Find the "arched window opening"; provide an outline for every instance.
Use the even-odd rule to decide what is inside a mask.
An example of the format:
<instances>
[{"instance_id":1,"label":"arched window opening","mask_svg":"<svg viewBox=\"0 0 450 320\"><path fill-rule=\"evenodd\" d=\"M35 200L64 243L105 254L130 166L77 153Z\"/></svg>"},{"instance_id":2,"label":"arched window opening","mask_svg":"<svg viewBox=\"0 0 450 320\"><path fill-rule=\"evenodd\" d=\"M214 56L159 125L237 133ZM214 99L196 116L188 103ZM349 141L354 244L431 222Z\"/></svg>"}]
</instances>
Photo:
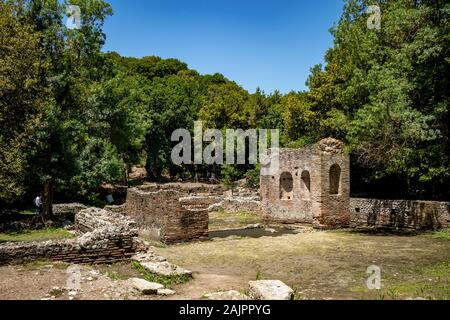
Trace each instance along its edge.
<instances>
[{"instance_id":1,"label":"arched window opening","mask_svg":"<svg viewBox=\"0 0 450 320\"><path fill-rule=\"evenodd\" d=\"M303 171L302 175L301 176L302 192L305 198L309 198L310 197L311 187L311 180L309 171Z\"/></svg>"},{"instance_id":2,"label":"arched window opening","mask_svg":"<svg viewBox=\"0 0 450 320\"><path fill-rule=\"evenodd\" d=\"M340 187L341 173L341 169L339 165L335 164L330 169L330 194L335 195L340 194Z\"/></svg>"},{"instance_id":3,"label":"arched window opening","mask_svg":"<svg viewBox=\"0 0 450 320\"><path fill-rule=\"evenodd\" d=\"M293 198L293 178L291 173L285 172L280 177L280 199L283 200L292 200Z\"/></svg>"}]
</instances>

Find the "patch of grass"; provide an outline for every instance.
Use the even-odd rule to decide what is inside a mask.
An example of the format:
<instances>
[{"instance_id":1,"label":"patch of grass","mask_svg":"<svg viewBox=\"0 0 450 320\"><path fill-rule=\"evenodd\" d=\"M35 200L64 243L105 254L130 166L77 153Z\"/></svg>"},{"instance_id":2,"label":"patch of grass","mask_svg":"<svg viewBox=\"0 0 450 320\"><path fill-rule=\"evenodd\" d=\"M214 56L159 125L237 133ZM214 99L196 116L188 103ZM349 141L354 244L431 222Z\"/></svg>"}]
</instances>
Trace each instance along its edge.
<instances>
[{"instance_id":1,"label":"patch of grass","mask_svg":"<svg viewBox=\"0 0 450 320\"><path fill-rule=\"evenodd\" d=\"M431 281L433 282L429 282L419 281L421 282L407 283L409 282L394 284L389 286L387 290L389 295L392 299L409 298L422 298L430 300L450 300L450 283Z\"/></svg>"},{"instance_id":2,"label":"patch of grass","mask_svg":"<svg viewBox=\"0 0 450 320\"><path fill-rule=\"evenodd\" d=\"M263 220L257 215L253 213L243 212L231 213L222 209L215 212L210 213L209 218L209 227L210 231L216 231L221 230L242 228L247 226L253 224L263 223Z\"/></svg>"},{"instance_id":3,"label":"patch of grass","mask_svg":"<svg viewBox=\"0 0 450 320\"><path fill-rule=\"evenodd\" d=\"M0 233L0 243L5 242L24 242L41 241L54 240L69 239L74 237L72 234L63 228L58 228L50 227L45 229L39 230L26 230L14 232Z\"/></svg>"},{"instance_id":4,"label":"patch of grass","mask_svg":"<svg viewBox=\"0 0 450 320\"><path fill-rule=\"evenodd\" d=\"M112 280L115 281L123 280L127 280L128 278L127 276L117 273L119 272L113 271L108 271L104 274Z\"/></svg>"},{"instance_id":5,"label":"patch of grass","mask_svg":"<svg viewBox=\"0 0 450 320\"><path fill-rule=\"evenodd\" d=\"M186 283L192 279L192 277L188 275L183 275L165 276L159 275L152 273L147 270L139 263L135 261L131 264L145 279L146 280L150 282L155 282L163 285L166 287L170 287L171 285L182 284Z\"/></svg>"},{"instance_id":6,"label":"patch of grass","mask_svg":"<svg viewBox=\"0 0 450 320\"><path fill-rule=\"evenodd\" d=\"M114 281L125 280L126 280L133 276L131 276L127 274L121 270L123 268L118 267L115 265L102 265L104 266L99 266L99 271L109 278Z\"/></svg>"},{"instance_id":7,"label":"patch of grass","mask_svg":"<svg viewBox=\"0 0 450 320\"><path fill-rule=\"evenodd\" d=\"M61 297L64 293L65 292L64 290L59 288L58 289L54 288L56 289L53 289L49 292L50 296L56 297L57 298Z\"/></svg>"},{"instance_id":8,"label":"patch of grass","mask_svg":"<svg viewBox=\"0 0 450 320\"><path fill-rule=\"evenodd\" d=\"M24 264L20 267L20 271L30 271L37 270L45 268L51 268L59 270L66 270L69 266L69 264L64 262L58 262L46 260L38 260Z\"/></svg>"},{"instance_id":9,"label":"patch of grass","mask_svg":"<svg viewBox=\"0 0 450 320\"><path fill-rule=\"evenodd\" d=\"M431 266L425 267L420 270L420 273L426 276L443 277L447 277L450 282L450 262L443 262L441 263L435 264Z\"/></svg>"},{"instance_id":10,"label":"patch of grass","mask_svg":"<svg viewBox=\"0 0 450 320\"><path fill-rule=\"evenodd\" d=\"M332 233L342 234L359 235L373 236L384 237L396 236L407 237L413 237L419 234L417 230L401 229L397 230L392 228L378 227L366 227L368 228L346 229L341 229L326 231Z\"/></svg>"},{"instance_id":11,"label":"patch of grass","mask_svg":"<svg viewBox=\"0 0 450 320\"><path fill-rule=\"evenodd\" d=\"M294 290L294 292L292 300L297 301L299 301L306 300L305 296L301 293L296 290Z\"/></svg>"},{"instance_id":12,"label":"patch of grass","mask_svg":"<svg viewBox=\"0 0 450 320\"><path fill-rule=\"evenodd\" d=\"M433 239L444 240L450 241L450 229L444 229L442 230L433 232L430 234Z\"/></svg>"},{"instance_id":13,"label":"patch of grass","mask_svg":"<svg viewBox=\"0 0 450 320\"><path fill-rule=\"evenodd\" d=\"M131 264L127 262L119 262L119 263L103 265L96 265L95 267L103 274L108 277L113 281L126 280L130 278L136 277L140 274L131 266Z\"/></svg>"},{"instance_id":14,"label":"patch of grass","mask_svg":"<svg viewBox=\"0 0 450 320\"><path fill-rule=\"evenodd\" d=\"M23 210L19 212L19 214L24 215L36 215L36 210L30 209L26 209L28 210Z\"/></svg>"},{"instance_id":15,"label":"patch of grass","mask_svg":"<svg viewBox=\"0 0 450 320\"><path fill-rule=\"evenodd\" d=\"M408 271L406 275L400 279L392 276L383 276L382 281L382 290L370 290L365 286L358 286L350 289L351 292L357 293L366 298L373 298L381 300L391 300L410 299L423 298L429 300L450 300L450 262L443 262L424 267L418 267Z\"/></svg>"}]
</instances>

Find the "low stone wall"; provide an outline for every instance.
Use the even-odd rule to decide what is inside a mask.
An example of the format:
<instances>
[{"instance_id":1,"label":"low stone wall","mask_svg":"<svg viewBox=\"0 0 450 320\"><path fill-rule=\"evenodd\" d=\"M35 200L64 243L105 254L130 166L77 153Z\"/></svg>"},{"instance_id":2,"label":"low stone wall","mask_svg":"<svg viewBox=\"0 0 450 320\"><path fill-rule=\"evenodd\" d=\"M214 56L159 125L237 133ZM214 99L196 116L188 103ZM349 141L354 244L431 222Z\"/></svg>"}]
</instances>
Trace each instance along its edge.
<instances>
[{"instance_id":1,"label":"low stone wall","mask_svg":"<svg viewBox=\"0 0 450 320\"><path fill-rule=\"evenodd\" d=\"M174 243L187 241L208 239L208 226L209 218L207 209L199 208L195 207L195 204L190 205L179 201L187 194L173 190L163 190L153 191L141 190L136 188L128 190L127 203L127 215L135 221L139 227L141 234L148 236L156 240L166 243Z\"/></svg>"},{"instance_id":2,"label":"low stone wall","mask_svg":"<svg viewBox=\"0 0 450 320\"><path fill-rule=\"evenodd\" d=\"M52 209L55 216L68 215L68 216L72 215L73 217L81 211L87 209L88 207L82 204L76 203L71 203L69 204L54 204Z\"/></svg>"},{"instance_id":3,"label":"low stone wall","mask_svg":"<svg viewBox=\"0 0 450 320\"><path fill-rule=\"evenodd\" d=\"M132 220L118 213L112 212L107 210L103 210L96 208L88 208L90 209L82 210L75 218L75 224L76 230L84 233L87 232L92 232L100 230L114 230L119 233L122 232L126 232L127 230L131 230L136 229L136 223Z\"/></svg>"},{"instance_id":4,"label":"low stone wall","mask_svg":"<svg viewBox=\"0 0 450 320\"><path fill-rule=\"evenodd\" d=\"M155 192L161 190L171 190L186 194L187 195L214 195L219 196L228 190L224 186L220 185L213 184L191 183L166 183L162 184L152 183L148 183L150 184L145 184L139 187L140 190L148 192Z\"/></svg>"},{"instance_id":5,"label":"low stone wall","mask_svg":"<svg viewBox=\"0 0 450 320\"><path fill-rule=\"evenodd\" d=\"M450 203L446 202L419 201L399 200L384 200L374 199L350 198L351 222L351 227L355 228L360 227L383 227L405 229L428 230L433 230L445 228L450 228Z\"/></svg>"},{"instance_id":6,"label":"low stone wall","mask_svg":"<svg viewBox=\"0 0 450 320\"><path fill-rule=\"evenodd\" d=\"M104 207L105 210L115 213L118 213L124 216L126 215L126 204L121 204L123 205L109 205Z\"/></svg>"},{"instance_id":7,"label":"low stone wall","mask_svg":"<svg viewBox=\"0 0 450 320\"><path fill-rule=\"evenodd\" d=\"M261 202L259 196L248 197L226 196L191 196L185 197L179 199L183 206L190 209L206 209L210 212L222 209L228 212L236 213L237 212L245 212L259 214L261 209Z\"/></svg>"},{"instance_id":8,"label":"low stone wall","mask_svg":"<svg viewBox=\"0 0 450 320\"><path fill-rule=\"evenodd\" d=\"M46 259L71 263L110 263L128 260L135 254L138 244L135 238L137 235L137 230L132 228L134 226L133 222L120 216L101 209L92 208L84 210L76 215L76 227L78 232L80 232L80 236L75 239L55 241L20 243L8 243L0 245L0 265L21 263L28 262L40 259Z\"/></svg>"},{"instance_id":9,"label":"low stone wall","mask_svg":"<svg viewBox=\"0 0 450 320\"><path fill-rule=\"evenodd\" d=\"M261 213L261 202L259 197L227 197L220 203L220 207L224 209L225 211L233 213L240 212L245 212L259 214Z\"/></svg>"}]
</instances>

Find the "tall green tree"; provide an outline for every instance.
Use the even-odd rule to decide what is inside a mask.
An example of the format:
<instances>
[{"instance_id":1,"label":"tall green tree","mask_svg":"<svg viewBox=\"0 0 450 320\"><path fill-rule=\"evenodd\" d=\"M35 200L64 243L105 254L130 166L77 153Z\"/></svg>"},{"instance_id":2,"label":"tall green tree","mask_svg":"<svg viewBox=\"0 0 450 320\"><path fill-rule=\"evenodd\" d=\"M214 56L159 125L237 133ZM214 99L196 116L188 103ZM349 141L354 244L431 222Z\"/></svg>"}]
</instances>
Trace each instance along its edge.
<instances>
[{"instance_id":1,"label":"tall green tree","mask_svg":"<svg viewBox=\"0 0 450 320\"><path fill-rule=\"evenodd\" d=\"M86 116L89 112L90 107L87 97L90 84L101 79L101 71L103 59L100 50L104 42L105 36L102 31L103 22L108 15L112 14L111 7L105 1L97 0L90 1L82 0L65 1L61 3L56 0L18 1L22 8L21 18L28 21L40 35L39 47L48 66L41 78L41 85L47 87L50 93L50 100L47 107L42 113L42 120L33 137L33 143L36 147L29 153L29 161L32 166L29 179L37 178L43 186L44 212L45 216L51 216L54 191L56 187L64 187L76 172L76 155L82 154L83 149L87 147L89 140L89 128L86 122ZM81 29L70 29L65 26L63 18L70 4L79 6L81 10Z\"/></svg>"},{"instance_id":2,"label":"tall green tree","mask_svg":"<svg viewBox=\"0 0 450 320\"><path fill-rule=\"evenodd\" d=\"M19 199L26 191L26 184L25 180L28 164L24 151L28 146L34 128L39 125L41 120L40 116L45 106L47 97L46 87L41 84L41 76L48 66L42 58L43 51L40 46L40 34L34 30L33 26L20 16L21 8L15 1L0 1L0 145L0 185L0 204L9 204Z\"/></svg>"}]
</instances>

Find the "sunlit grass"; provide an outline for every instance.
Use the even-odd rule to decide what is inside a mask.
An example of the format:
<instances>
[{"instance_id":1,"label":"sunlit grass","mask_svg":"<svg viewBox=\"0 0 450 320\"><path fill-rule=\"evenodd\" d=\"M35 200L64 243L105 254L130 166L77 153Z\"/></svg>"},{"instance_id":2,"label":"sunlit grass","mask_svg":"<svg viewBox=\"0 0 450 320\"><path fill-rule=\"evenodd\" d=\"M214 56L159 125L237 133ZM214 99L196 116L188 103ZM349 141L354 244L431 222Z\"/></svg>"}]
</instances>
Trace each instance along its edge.
<instances>
[{"instance_id":1,"label":"sunlit grass","mask_svg":"<svg viewBox=\"0 0 450 320\"><path fill-rule=\"evenodd\" d=\"M210 231L214 231L221 230L242 228L247 226L253 224L263 223L262 219L257 215L253 213L243 212L231 213L224 210L218 210L220 211L210 213L209 218L209 227Z\"/></svg>"},{"instance_id":2,"label":"sunlit grass","mask_svg":"<svg viewBox=\"0 0 450 320\"><path fill-rule=\"evenodd\" d=\"M5 242L22 242L43 241L52 240L69 239L74 237L73 235L63 228L58 228L50 227L45 229L39 230L26 230L14 232L0 233L0 243Z\"/></svg>"}]
</instances>

